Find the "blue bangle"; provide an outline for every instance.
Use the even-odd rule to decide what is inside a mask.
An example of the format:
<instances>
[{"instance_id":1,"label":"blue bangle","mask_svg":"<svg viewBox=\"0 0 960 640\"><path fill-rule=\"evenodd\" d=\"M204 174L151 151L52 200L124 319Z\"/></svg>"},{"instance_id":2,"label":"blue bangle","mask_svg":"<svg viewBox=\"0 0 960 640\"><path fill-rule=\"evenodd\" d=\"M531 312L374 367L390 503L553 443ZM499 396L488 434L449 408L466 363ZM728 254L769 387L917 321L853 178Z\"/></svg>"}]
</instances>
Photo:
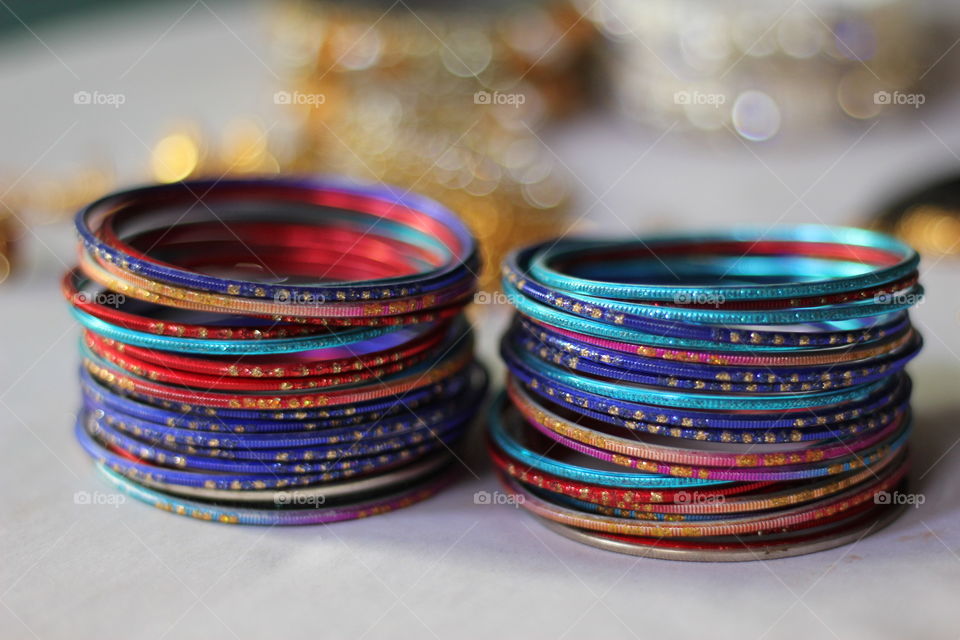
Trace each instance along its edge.
<instances>
[{"instance_id":1,"label":"blue bangle","mask_svg":"<svg viewBox=\"0 0 960 640\"><path fill-rule=\"evenodd\" d=\"M613 425L635 434L666 435L672 438L723 443L764 444L792 443L844 439L887 426L909 409L909 384L906 384L883 403L865 413L868 417L799 428L794 423L788 426L772 427L751 423L723 427L683 426L656 422L656 415L651 415L645 420L636 419L631 415L622 416L598 411L580 405L576 411L584 418ZM536 394L531 388L522 386L518 380L514 379L507 383L534 407L545 408L553 412L562 407L558 398ZM695 420L688 418L686 423L682 421L678 424L692 425ZM697 422L703 423L709 420L700 418Z\"/></svg>"},{"instance_id":2,"label":"blue bangle","mask_svg":"<svg viewBox=\"0 0 960 640\"><path fill-rule=\"evenodd\" d=\"M862 229L806 225L779 229L743 228L728 232L704 234L684 234L647 237L635 242L616 243L575 240L545 243L530 264L530 275L549 287L589 295L634 300L674 300L679 296L687 296L692 299L721 295L726 300L776 299L825 295L854 290L901 279L917 269L920 257L913 249L887 235ZM796 243L828 243L882 250L898 256L898 262L890 266L873 269L863 274L810 281L742 286L715 286L707 287L636 285L622 282L613 283L570 277L551 268L552 263L560 260L581 259L585 251L628 250L632 247L656 250L658 246L676 244L696 245L723 242L753 243L760 240L771 240Z\"/></svg>"},{"instance_id":3,"label":"blue bangle","mask_svg":"<svg viewBox=\"0 0 960 640\"><path fill-rule=\"evenodd\" d=\"M895 295L843 307L833 306L754 311L746 310L722 310L721 294L699 294L704 299L714 296L717 301L715 310L693 309L678 307L644 305L601 298L584 294L575 295L565 291L552 289L537 282L529 263L538 246L511 254L503 268L504 278L522 294L541 304L560 308L565 312L640 331L666 334L679 338L712 339L712 327L693 327L679 323L690 323L732 325L749 325L800 324L843 321L892 314L909 308L923 297L923 288L918 283ZM781 331L776 333L784 338L790 346L791 332Z\"/></svg>"},{"instance_id":4,"label":"blue bangle","mask_svg":"<svg viewBox=\"0 0 960 640\"><path fill-rule=\"evenodd\" d=\"M235 431L236 426L216 425L220 428L214 432L168 426L142 419L112 408L105 402L100 402L86 394L83 405L111 427L131 436L166 445L217 450L216 455L246 455L255 451L344 445L356 442L376 443L391 438L413 438L436 425L448 422L461 413L463 405L470 406L481 399L481 388L469 388L464 395L462 402L443 399L426 408L417 417L404 413L386 421L384 416L375 414L364 420L350 420L348 425L319 425L315 422L266 423L284 430L275 432L249 431L246 425L240 433ZM397 402L398 410L403 407Z\"/></svg>"},{"instance_id":5,"label":"blue bangle","mask_svg":"<svg viewBox=\"0 0 960 640\"><path fill-rule=\"evenodd\" d=\"M366 421L381 421L408 409L419 412L430 411L436 399L463 393L478 372L478 367L452 376L430 388L411 391L403 396L403 406L391 398L346 407L312 410L278 411L219 410L212 412L199 408L192 408L185 412L174 403L160 403L159 407L116 392L93 378L87 370L81 369L81 387L85 397L97 404L102 404L112 411L157 424L200 432L210 432L215 434L278 433L302 430L310 431L358 425Z\"/></svg>"},{"instance_id":6,"label":"blue bangle","mask_svg":"<svg viewBox=\"0 0 960 640\"><path fill-rule=\"evenodd\" d=\"M345 446L335 445L321 449L299 448L295 450L226 452L219 449L202 449L176 445L145 442L109 425L107 421L92 414L87 428L95 439L136 456L141 460L159 465L174 464L179 468L200 473L277 474L317 474L356 469L372 471L382 466L408 461L441 447L441 443L450 442L459 437L472 416L460 414L457 418L428 428L426 435L418 433L412 442L369 441L363 440Z\"/></svg>"},{"instance_id":7,"label":"blue bangle","mask_svg":"<svg viewBox=\"0 0 960 640\"><path fill-rule=\"evenodd\" d=\"M576 332L639 345L658 346L696 350L716 350L719 342L723 342L723 350L748 352L781 351L790 341L803 348L818 346L832 346L870 342L888 334L901 331L910 324L906 312L894 313L882 323L848 320L849 327L822 333L805 333L793 336L788 332L763 332L737 328L733 329L716 327L711 329L713 337L709 339L691 339L677 338L660 333L648 333L626 328L616 323L608 324L597 320L571 315L562 310L544 305L522 295L508 279L503 280L504 293L520 313L526 316L551 325L562 326Z\"/></svg>"},{"instance_id":8,"label":"blue bangle","mask_svg":"<svg viewBox=\"0 0 960 640\"><path fill-rule=\"evenodd\" d=\"M629 403L656 405L671 410L675 408L728 411L747 410L789 410L834 405L862 400L884 385L885 381L874 382L854 389L803 394L752 396L741 399L735 397L720 395L672 393L591 379L547 365L527 354L516 352L506 340L501 346L501 354L511 372L522 371L540 383L554 386L564 394L574 394L587 393Z\"/></svg>"},{"instance_id":9,"label":"blue bangle","mask_svg":"<svg viewBox=\"0 0 960 640\"><path fill-rule=\"evenodd\" d=\"M737 366L687 362L630 354L592 345L558 333L543 325L536 325L521 317L517 317L510 331L515 340L522 341L528 350L536 351L541 358L563 364L575 359L574 365L585 359L605 366L597 371L623 370L706 381L727 381L720 384L753 383L764 382L769 385L788 385L778 390L785 392L813 390L803 387L804 383L830 384L834 386L850 384L858 375L863 377L874 371L887 372L915 356L922 346L922 338L911 329L889 337L888 342L901 345L888 352L886 356L869 361L869 366L857 362L835 363L821 365ZM729 392L734 389L733 385L716 389ZM606 377L619 377L618 373Z\"/></svg>"},{"instance_id":10,"label":"blue bangle","mask_svg":"<svg viewBox=\"0 0 960 640\"><path fill-rule=\"evenodd\" d=\"M196 472L136 462L113 452L91 436L85 424L87 416L81 415L76 425L75 434L82 447L97 461L135 481L139 478L175 485L216 489L249 490L284 488L309 485L353 477L394 468L436 450L441 444L421 445L413 449L407 449L405 456L393 455L383 460L378 458L362 461L346 461L325 465L314 464L309 467L310 471L272 471L268 465L262 465L259 473ZM457 432L454 437L448 437L444 444L448 446L463 434ZM178 465L183 456L175 456L169 461L174 465Z\"/></svg>"},{"instance_id":11,"label":"blue bangle","mask_svg":"<svg viewBox=\"0 0 960 640\"><path fill-rule=\"evenodd\" d=\"M369 497L359 504L346 504L326 506L323 493L310 497L302 503L292 502L288 504L303 505L298 508L283 508L288 500L295 501L296 489L291 493L281 492L275 498L271 508L260 509L189 500L151 489L127 478L121 473L101 462L97 464L98 470L115 488L140 501L168 512L201 520L232 524L277 526L292 525L325 524L386 513L392 510L409 506L434 494L448 484L451 478L449 472L440 472L411 486L400 486L390 495Z\"/></svg>"},{"instance_id":12,"label":"blue bangle","mask_svg":"<svg viewBox=\"0 0 960 640\"><path fill-rule=\"evenodd\" d=\"M756 369L741 373L739 377L748 376L752 381L730 381L728 377L721 381L706 367L679 367L653 358L638 362L630 357L622 358L620 367L593 360L582 355L584 351L568 351L544 344L539 340L514 329L504 339L511 341L511 348L516 352L524 351L545 361L592 376L616 380L620 383L629 383L668 389L744 393L786 393L824 391L833 388L852 387L884 379L902 369L920 351L919 339L906 352L891 358L879 359L864 367L842 369L820 368L811 373L798 373L796 369L782 374L779 380L763 382L769 376L776 378L775 374L753 373ZM655 371L644 371L647 367Z\"/></svg>"}]
</instances>

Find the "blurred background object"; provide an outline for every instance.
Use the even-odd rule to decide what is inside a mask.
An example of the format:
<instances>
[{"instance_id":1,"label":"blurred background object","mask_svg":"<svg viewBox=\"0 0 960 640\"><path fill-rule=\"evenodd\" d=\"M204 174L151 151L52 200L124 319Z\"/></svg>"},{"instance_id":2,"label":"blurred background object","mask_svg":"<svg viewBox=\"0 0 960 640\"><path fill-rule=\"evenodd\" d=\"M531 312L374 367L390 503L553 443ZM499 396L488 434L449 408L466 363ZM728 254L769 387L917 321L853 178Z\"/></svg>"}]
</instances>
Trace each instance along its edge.
<instances>
[{"instance_id":1,"label":"blurred background object","mask_svg":"<svg viewBox=\"0 0 960 640\"><path fill-rule=\"evenodd\" d=\"M960 255L960 173L924 185L898 198L878 211L874 218L867 223L872 227L895 235L913 246L924 255L931 258Z\"/></svg>"},{"instance_id":2,"label":"blurred background object","mask_svg":"<svg viewBox=\"0 0 960 640\"><path fill-rule=\"evenodd\" d=\"M710 131L729 128L748 141L765 141L782 132L799 136L811 129L848 120L868 120L895 106L927 100L916 86L941 50L934 44L921 23L916 4L905 0L820 0L810 3L775 0L760 3L734 0L608 0L600 3L577 0L578 5L608 40L602 60L612 98L618 108L642 123L663 129L679 121L681 130Z\"/></svg>"}]
</instances>

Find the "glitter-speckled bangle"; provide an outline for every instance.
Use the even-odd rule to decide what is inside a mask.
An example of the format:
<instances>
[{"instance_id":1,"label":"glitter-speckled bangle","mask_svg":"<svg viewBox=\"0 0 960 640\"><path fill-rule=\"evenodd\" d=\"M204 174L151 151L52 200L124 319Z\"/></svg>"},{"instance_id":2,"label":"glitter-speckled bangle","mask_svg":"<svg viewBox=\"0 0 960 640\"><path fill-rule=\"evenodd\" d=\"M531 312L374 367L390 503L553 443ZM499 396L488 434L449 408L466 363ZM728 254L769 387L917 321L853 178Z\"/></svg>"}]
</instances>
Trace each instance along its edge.
<instances>
[{"instance_id":1,"label":"glitter-speckled bangle","mask_svg":"<svg viewBox=\"0 0 960 640\"><path fill-rule=\"evenodd\" d=\"M420 460L382 474L298 488L242 491L179 486L138 478L138 484L165 494L189 499L241 504L306 505L321 505L350 499L357 496L367 496L431 476L452 462L453 457L447 450L441 450Z\"/></svg>"},{"instance_id":2,"label":"glitter-speckled bangle","mask_svg":"<svg viewBox=\"0 0 960 640\"><path fill-rule=\"evenodd\" d=\"M611 340L645 346L689 350L717 350L718 343L722 343L723 349L738 352L752 352L781 351L785 346L802 347L822 347L858 344L872 340L878 335L899 330L906 324L906 316L902 312L876 316L866 321L851 319L833 324L854 324L855 328L813 332L763 331L740 328L714 327L710 329L711 338L681 338L666 334L661 329L643 332L623 327L615 317L611 323L567 313L559 307L544 305L523 296L509 280L503 280L504 292L520 313L544 324L565 327L577 332Z\"/></svg>"},{"instance_id":3,"label":"glitter-speckled bangle","mask_svg":"<svg viewBox=\"0 0 960 640\"><path fill-rule=\"evenodd\" d=\"M112 411L166 426L216 434L269 433L281 433L297 431L311 431L357 425L369 421L382 421L402 411L426 412L432 410L433 403L442 398L464 393L473 385L484 386L475 379L481 370L472 366L468 371L453 375L432 386L411 391L402 396L403 404L398 403L396 396L353 405L316 409L288 411L224 410L162 402L158 406L121 389L112 389L95 380L86 369L81 369L81 388L85 397L98 405L102 404Z\"/></svg>"},{"instance_id":4,"label":"glitter-speckled bangle","mask_svg":"<svg viewBox=\"0 0 960 640\"><path fill-rule=\"evenodd\" d=\"M831 424L814 419L807 425L790 424L788 429L782 426L766 428L763 423L754 423L751 429L743 423L733 425L728 422L724 428L695 427L691 418L689 426L673 426L656 421L661 414L639 417L629 414L623 416L600 412L581 406L577 407L577 412L583 419L601 422L625 429L624 433L646 434L706 442L737 443L752 445L844 440L853 436L885 427L902 415L908 406L909 378L894 394L886 396L883 402L873 404L870 408L862 412L863 417ZM507 380L507 391L515 404L526 404L533 408L553 407L557 410L562 408L540 395L535 398L531 389L522 385L512 376Z\"/></svg>"},{"instance_id":5,"label":"glitter-speckled bangle","mask_svg":"<svg viewBox=\"0 0 960 640\"><path fill-rule=\"evenodd\" d=\"M897 325L889 330L868 331L862 342L814 352L793 349L747 353L724 351L701 351L673 349L634 344L601 338L534 321L521 315L518 319L522 325L531 327L530 332L537 336L548 331L573 340L616 353L636 354L647 357L682 362L731 366L755 366L775 369L782 366L797 366L830 365L851 362L872 357L887 351L889 341L914 332L905 318Z\"/></svg>"},{"instance_id":6,"label":"glitter-speckled bangle","mask_svg":"<svg viewBox=\"0 0 960 640\"><path fill-rule=\"evenodd\" d=\"M552 328L519 319L511 330L515 340L522 340L529 351L544 350L538 355L545 359L570 358L591 361L610 368L723 383L760 383L798 386L780 391L809 391L799 385L806 383L848 384L855 375L866 376L872 371L886 374L895 363L911 358L922 347L922 339L911 329L893 335L874 346L850 350L850 358L846 361L838 359L828 363L809 363L800 358L783 357L775 362L737 363L711 361L707 358L684 357L670 353L649 354L644 350L615 350L583 340L584 336L571 335Z\"/></svg>"},{"instance_id":7,"label":"glitter-speckled bangle","mask_svg":"<svg viewBox=\"0 0 960 640\"><path fill-rule=\"evenodd\" d=\"M526 351L545 361L589 375L652 387L718 392L751 393L778 393L824 391L834 388L850 387L881 380L900 370L919 352L922 342L918 336L902 349L873 359L854 367L833 367L810 369L781 369L775 373L759 368L741 370L730 368L718 369L709 365L685 365L662 360L625 356L597 356L588 349L583 349L572 343L566 343L564 348L557 348L535 337L514 330L508 335L516 352Z\"/></svg>"},{"instance_id":8,"label":"glitter-speckled bangle","mask_svg":"<svg viewBox=\"0 0 960 640\"><path fill-rule=\"evenodd\" d=\"M546 243L543 250L537 250L530 266L530 273L550 287L582 292L589 295L610 296L626 299L674 300L679 295L688 295L692 300L707 295L722 295L724 299L737 300L774 299L823 295L855 290L897 280L916 270L920 258L914 250L887 235L861 229L808 225L775 229L745 228L719 233L684 234L650 237L628 242L601 242L570 240ZM601 271L607 273L617 270L610 263L611 254L621 261L635 260L639 257L663 259L676 253L686 256L726 254L738 257L748 255L798 256L813 255L847 259L861 264L863 268L846 275L835 274L820 279L768 284L707 286L636 284L626 280L606 282L566 274L566 265L575 264L578 274L598 263L603 265ZM628 270L634 280L643 279L643 272ZM777 271L771 268L766 274L773 276Z\"/></svg>"},{"instance_id":9,"label":"glitter-speckled bangle","mask_svg":"<svg viewBox=\"0 0 960 640\"><path fill-rule=\"evenodd\" d=\"M507 261L503 270L505 279L519 293L543 305L551 305L572 314L650 333L660 332L680 338L709 338L712 329L708 327L695 327L695 323L730 325L734 324L755 325L797 324L844 320L882 315L910 308L923 294L923 289L916 281L915 274L888 287L870 287L874 295L857 296L856 306L846 306L831 303L838 297L815 297L815 304L809 305L802 300L791 300L797 303L783 308L727 309L725 294L721 292L678 293L674 296L681 301L689 294L691 300L718 300L713 309L704 307L702 303L691 307L681 306L647 305L623 302L615 297L610 299L552 289L538 283L530 272L532 268L525 263L526 252L520 252ZM780 332L780 336L787 340L790 332ZM673 324L676 320L685 324Z\"/></svg>"},{"instance_id":10,"label":"glitter-speckled bangle","mask_svg":"<svg viewBox=\"0 0 960 640\"><path fill-rule=\"evenodd\" d=\"M887 458L874 467L846 473L838 477L830 477L815 483L801 485L764 482L731 484L715 490L636 491L576 482L532 469L514 460L491 444L489 449L492 459L498 468L523 484L592 503L598 506L637 512L647 512L664 514L739 513L772 509L801 504L845 490L873 477L886 466L902 462L905 454Z\"/></svg>"},{"instance_id":11,"label":"glitter-speckled bangle","mask_svg":"<svg viewBox=\"0 0 960 640\"><path fill-rule=\"evenodd\" d=\"M891 489L901 481L906 472L906 467L894 467L864 485L860 485L836 495L807 504L768 514L705 522L667 522L647 523L626 518L619 518L579 511L547 502L524 490L518 482L508 478L503 478L506 488L517 495L522 506L538 515L561 523L592 530L627 535L700 538L711 536L754 534L760 532L774 531L831 516L840 511L847 510L872 500L877 493Z\"/></svg>"},{"instance_id":12,"label":"glitter-speckled bangle","mask_svg":"<svg viewBox=\"0 0 960 640\"><path fill-rule=\"evenodd\" d=\"M99 468L103 475L120 491L152 506L179 515L227 524L274 525L297 525L326 524L378 515L409 506L430 497L446 486L451 480L450 475L442 475L409 488L398 490L384 497L370 499L361 503L327 507L315 499L289 503L301 507L284 510L221 506L215 504L192 501L161 493L132 481L101 463Z\"/></svg>"},{"instance_id":13,"label":"glitter-speckled bangle","mask_svg":"<svg viewBox=\"0 0 960 640\"><path fill-rule=\"evenodd\" d=\"M286 296L296 299L352 300L401 298L419 292L427 292L448 285L452 277L476 265L476 248L466 228L449 212L430 200L389 187L359 187L333 181L279 180L234 180L199 182L148 187L112 195L92 204L77 215L77 228L86 250L107 262L152 279L185 285L193 289L241 297L273 299ZM102 229L109 221L111 231L122 238L122 226L136 223L147 214L157 227L168 223L161 212L191 207L198 198L202 197L206 208L224 209L229 205L238 211L220 211L214 216L226 222L251 219L249 203L261 203L260 211L287 207L307 222L318 217L349 222L359 218L366 227L385 221L384 228L404 235L407 241L425 243L445 262L444 266L427 273L380 282L342 286L312 285L280 286L263 283L206 276L138 256L132 248L122 244L115 246L103 239Z\"/></svg>"},{"instance_id":14,"label":"glitter-speckled bangle","mask_svg":"<svg viewBox=\"0 0 960 640\"><path fill-rule=\"evenodd\" d=\"M420 387L429 386L441 379L465 368L473 358L471 341L464 341L442 356L442 360L438 362L424 362L399 375L394 375L375 384L356 388L334 389L321 393L282 392L255 394L218 393L197 389L182 388L155 383L150 380L128 373L97 357L87 349L83 349L83 362L88 371L109 386L128 389L141 395L164 401L212 408L251 409L274 409L278 410L349 405L392 396Z\"/></svg>"},{"instance_id":15,"label":"glitter-speckled bangle","mask_svg":"<svg viewBox=\"0 0 960 640\"><path fill-rule=\"evenodd\" d=\"M735 411L742 410L794 410L828 406L861 400L882 386L885 381L876 381L855 388L798 394L773 394L744 397L728 395L698 394L688 394L643 387L637 385L621 384L585 377L537 360L528 354L515 351L506 340L501 347L501 353L511 372L528 376L542 384L555 386L561 393L574 394L582 393L610 398L623 403L654 405L670 408L684 408L702 410Z\"/></svg>"}]
</instances>

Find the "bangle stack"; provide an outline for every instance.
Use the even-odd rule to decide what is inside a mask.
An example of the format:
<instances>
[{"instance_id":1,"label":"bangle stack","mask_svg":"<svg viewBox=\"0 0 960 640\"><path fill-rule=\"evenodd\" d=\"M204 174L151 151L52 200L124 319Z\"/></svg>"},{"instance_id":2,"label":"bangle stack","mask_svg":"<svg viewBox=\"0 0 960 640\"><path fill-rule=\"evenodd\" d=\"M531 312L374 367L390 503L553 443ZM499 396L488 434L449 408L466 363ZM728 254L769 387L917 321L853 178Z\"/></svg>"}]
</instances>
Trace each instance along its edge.
<instances>
[{"instance_id":1,"label":"bangle stack","mask_svg":"<svg viewBox=\"0 0 960 640\"><path fill-rule=\"evenodd\" d=\"M147 187L111 195L83 209L75 219L80 239L80 266L63 277L62 290L84 332L81 340L83 405L75 435L109 482L131 496L177 514L228 523L271 524L326 523L381 513L424 499L442 488L450 477L451 448L460 440L486 390L486 373L474 360L472 334L461 312L474 293L479 264L474 239L455 216L432 201L384 187L363 187L319 180L228 180Z\"/></svg>"},{"instance_id":2,"label":"bangle stack","mask_svg":"<svg viewBox=\"0 0 960 640\"><path fill-rule=\"evenodd\" d=\"M509 372L506 389L491 410L489 449L506 489L523 505L563 535L601 548L650 557L715 561L781 557L822 550L854 540L892 519L901 500L886 499L903 491L909 464L907 442L911 427L910 381L903 368L921 349L921 340L908 319L908 309L922 299L917 252L885 235L858 229L809 226L772 231L746 229L714 234L660 236L631 241L556 240L515 252L503 266L503 287L518 312L500 347Z\"/></svg>"}]
</instances>

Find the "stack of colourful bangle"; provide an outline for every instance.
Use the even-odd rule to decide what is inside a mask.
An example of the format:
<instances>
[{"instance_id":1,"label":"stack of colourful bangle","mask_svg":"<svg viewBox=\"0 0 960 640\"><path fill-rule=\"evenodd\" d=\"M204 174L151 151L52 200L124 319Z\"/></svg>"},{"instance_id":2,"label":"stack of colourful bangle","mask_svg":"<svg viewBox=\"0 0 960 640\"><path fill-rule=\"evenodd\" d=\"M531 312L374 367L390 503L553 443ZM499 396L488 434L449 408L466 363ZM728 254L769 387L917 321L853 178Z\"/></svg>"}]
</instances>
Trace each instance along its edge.
<instances>
[{"instance_id":1,"label":"stack of colourful bangle","mask_svg":"<svg viewBox=\"0 0 960 640\"><path fill-rule=\"evenodd\" d=\"M121 490L169 512L228 523L285 524L326 523L386 512L433 495L450 479L454 446L467 428L486 389L486 374L474 360L472 338L461 312L474 293L478 265L474 239L452 214L434 202L386 187L360 187L315 180L254 180L181 183L137 189L105 197L78 213L80 267L64 276L63 291L84 331L81 343L83 404L75 434L106 477Z\"/></svg>"},{"instance_id":2,"label":"stack of colourful bangle","mask_svg":"<svg viewBox=\"0 0 960 640\"><path fill-rule=\"evenodd\" d=\"M567 240L546 243L515 252L505 264L503 286L518 312L500 347L510 374L506 390L493 407L488 446L505 486L523 505L563 535L594 546L637 555L690 560L746 560L804 554L856 540L891 520L902 503L908 463L910 381L903 368L922 346L907 310L921 299L916 252L890 237L860 229L807 226L770 231L746 229L722 233L652 237L630 242Z\"/></svg>"}]
</instances>

